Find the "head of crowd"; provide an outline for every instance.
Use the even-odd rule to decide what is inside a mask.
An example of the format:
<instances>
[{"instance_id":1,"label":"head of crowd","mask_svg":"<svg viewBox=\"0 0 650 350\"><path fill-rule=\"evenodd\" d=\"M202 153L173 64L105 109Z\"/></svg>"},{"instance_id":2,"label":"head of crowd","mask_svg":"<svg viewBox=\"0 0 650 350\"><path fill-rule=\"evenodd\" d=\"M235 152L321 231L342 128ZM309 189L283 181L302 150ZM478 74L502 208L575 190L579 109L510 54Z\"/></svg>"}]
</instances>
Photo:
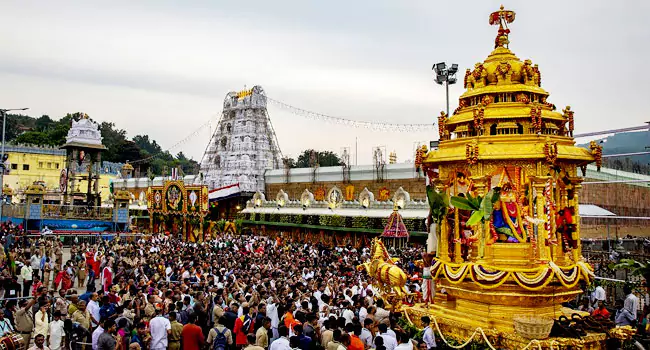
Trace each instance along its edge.
<instances>
[{"instance_id":1,"label":"head of crowd","mask_svg":"<svg viewBox=\"0 0 650 350\"><path fill-rule=\"evenodd\" d=\"M39 321L46 313L49 327L61 320L62 333L67 342L73 337L81 344L88 343L94 350L111 345L111 341L101 334L110 335L121 348L173 349L192 338L198 349L238 349L249 347L253 350L318 349L339 350L394 349L404 341L414 348L407 333L399 327L397 314L391 313L367 274L357 267L370 259L368 247L355 248L351 246L331 247L320 244L291 242L260 236L237 236L223 235L207 242L195 243L160 235L130 240L118 239L100 241L94 244L80 243L66 248L57 237L26 237L3 228L3 246L5 257L0 263L2 292L5 297L2 316L9 320L17 333L30 333L32 341L40 334L46 338L45 345L58 350ZM420 290L416 262L422 252L420 248L407 247L389 251L410 278L406 288L413 293ZM34 320L31 328L13 321L22 310Z\"/></svg>"}]
</instances>

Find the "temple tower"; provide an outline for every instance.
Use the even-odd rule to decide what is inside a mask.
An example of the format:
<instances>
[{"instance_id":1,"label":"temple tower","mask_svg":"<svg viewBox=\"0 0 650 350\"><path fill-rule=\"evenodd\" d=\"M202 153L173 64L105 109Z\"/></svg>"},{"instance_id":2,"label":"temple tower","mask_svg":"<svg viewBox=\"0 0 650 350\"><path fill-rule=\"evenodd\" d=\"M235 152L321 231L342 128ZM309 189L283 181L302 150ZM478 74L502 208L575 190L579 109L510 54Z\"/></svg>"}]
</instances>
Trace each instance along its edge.
<instances>
[{"instance_id":1,"label":"temple tower","mask_svg":"<svg viewBox=\"0 0 650 350\"><path fill-rule=\"evenodd\" d=\"M101 152L107 148L102 144L102 138L98 124L89 119L88 114L82 114L82 118L77 121L72 120L72 125L68 132L66 139L66 143L59 148L66 149L66 168L61 177L61 189L64 194L64 203L72 205L81 202L88 206L92 206L96 207L100 205L99 182L99 177L101 162ZM78 183L82 180L87 181L87 187L84 194L84 189L79 188ZM79 171L79 168L86 171Z\"/></svg>"},{"instance_id":2,"label":"temple tower","mask_svg":"<svg viewBox=\"0 0 650 350\"><path fill-rule=\"evenodd\" d=\"M281 165L281 152L266 107L266 98L263 88L255 85L252 89L228 93L224 101L222 116L212 137L201 164L201 171L204 175L204 180L210 189L217 189L238 184L238 192L253 193L259 191L264 191L264 173L266 169L278 169Z\"/></svg>"}]
</instances>

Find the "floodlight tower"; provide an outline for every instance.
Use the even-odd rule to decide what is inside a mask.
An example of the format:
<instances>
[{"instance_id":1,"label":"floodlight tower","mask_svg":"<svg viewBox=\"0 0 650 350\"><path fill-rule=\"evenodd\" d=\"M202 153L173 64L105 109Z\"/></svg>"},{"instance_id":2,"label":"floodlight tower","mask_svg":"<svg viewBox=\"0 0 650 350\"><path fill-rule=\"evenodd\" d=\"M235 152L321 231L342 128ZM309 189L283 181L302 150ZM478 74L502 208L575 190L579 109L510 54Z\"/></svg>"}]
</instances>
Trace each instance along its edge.
<instances>
[{"instance_id":1,"label":"floodlight tower","mask_svg":"<svg viewBox=\"0 0 650 350\"><path fill-rule=\"evenodd\" d=\"M458 70L458 64L453 64L449 67L446 66L446 63L441 62L434 65L432 69L435 73L435 82L440 85L445 84L446 90L446 112L449 117L449 85L455 84L457 81L456 74Z\"/></svg>"}]
</instances>

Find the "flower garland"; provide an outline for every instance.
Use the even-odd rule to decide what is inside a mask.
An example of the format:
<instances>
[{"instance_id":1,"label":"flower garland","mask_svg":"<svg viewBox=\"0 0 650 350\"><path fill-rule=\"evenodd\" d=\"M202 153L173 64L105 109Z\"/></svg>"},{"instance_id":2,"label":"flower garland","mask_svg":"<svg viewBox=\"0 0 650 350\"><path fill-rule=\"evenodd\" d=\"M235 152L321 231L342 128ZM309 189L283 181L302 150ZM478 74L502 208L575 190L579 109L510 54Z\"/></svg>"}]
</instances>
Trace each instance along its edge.
<instances>
[{"instance_id":1,"label":"flower garland","mask_svg":"<svg viewBox=\"0 0 650 350\"><path fill-rule=\"evenodd\" d=\"M550 140L546 140L548 141L544 144L544 149L545 159L548 164L554 165L557 159L558 153L558 146L556 142L551 142Z\"/></svg>"},{"instance_id":2,"label":"flower garland","mask_svg":"<svg viewBox=\"0 0 650 350\"><path fill-rule=\"evenodd\" d=\"M552 215L555 209L555 206L552 197L552 180L549 178L545 186L543 194L545 198L545 204L544 206L546 218L544 225L545 229L547 233L547 245L551 244L556 245L557 243L555 239L553 239L552 230L552 225L551 221Z\"/></svg>"},{"instance_id":3,"label":"flower garland","mask_svg":"<svg viewBox=\"0 0 650 350\"><path fill-rule=\"evenodd\" d=\"M478 144L476 140L473 141L475 142L466 144L466 160L468 164L473 165L478 163L478 159L479 151Z\"/></svg>"},{"instance_id":4,"label":"flower garland","mask_svg":"<svg viewBox=\"0 0 650 350\"><path fill-rule=\"evenodd\" d=\"M531 291L538 291L544 288L550 283L556 279L566 288L574 288L580 280L591 280L594 276L593 269L584 262L580 262L574 265L565 267L560 267L552 262L538 268L526 269L500 268L492 267L469 262L460 264L446 263L436 259L431 268L431 275L434 280L443 277L449 282L453 284L458 284L466 280L467 275L476 284L485 289L494 289L511 280L515 282L524 289Z\"/></svg>"},{"instance_id":5,"label":"flower garland","mask_svg":"<svg viewBox=\"0 0 650 350\"><path fill-rule=\"evenodd\" d=\"M479 79L481 76L484 69L483 65L482 64L478 64L475 69L472 73L472 74L475 79Z\"/></svg>"},{"instance_id":6,"label":"flower garland","mask_svg":"<svg viewBox=\"0 0 650 350\"><path fill-rule=\"evenodd\" d=\"M603 152L602 150L602 146L598 145L595 141L590 141L590 146L591 152L595 159L597 170L598 171L600 171L602 164L602 156Z\"/></svg>"},{"instance_id":7,"label":"flower garland","mask_svg":"<svg viewBox=\"0 0 650 350\"><path fill-rule=\"evenodd\" d=\"M537 64L536 63L533 67L533 73L534 71L536 78L537 76L537 85L541 87L541 73Z\"/></svg>"},{"instance_id":8,"label":"flower garland","mask_svg":"<svg viewBox=\"0 0 650 350\"><path fill-rule=\"evenodd\" d=\"M477 132L483 130L484 122L484 107L482 103L478 108L474 110L473 115L473 120L474 126Z\"/></svg>"},{"instance_id":9,"label":"flower garland","mask_svg":"<svg viewBox=\"0 0 650 350\"><path fill-rule=\"evenodd\" d=\"M511 66L507 61L503 63L502 63L497 66L496 71L500 74L505 76L505 74L509 72L511 68Z\"/></svg>"},{"instance_id":10,"label":"flower garland","mask_svg":"<svg viewBox=\"0 0 650 350\"><path fill-rule=\"evenodd\" d=\"M445 140L446 138L446 129L447 115L443 110L438 117L439 131L439 139L441 140Z\"/></svg>"},{"instance_id":11,"label":"flower garland","mask_svg":"<svg viewBox=\"0 0 650 350\"><path fill-rule=\"evenodd\" d=\"M542 108L533 106L530 111L531 123L535 131L535 133L539 133L541 132L542 124L541 109Z\"/></svg>"},{"instance_id":12,"label":"flower garland","mask_svg":"<svg viewBox=\"0 0 650 350\"><path fill-rule=\"evenodd\" d=\"M463 99L459 99L459 103L457 108L455 109L453 113L454 115L458 113L459 110L467 106L465 100Z\"/></svg>"}]
</instances>

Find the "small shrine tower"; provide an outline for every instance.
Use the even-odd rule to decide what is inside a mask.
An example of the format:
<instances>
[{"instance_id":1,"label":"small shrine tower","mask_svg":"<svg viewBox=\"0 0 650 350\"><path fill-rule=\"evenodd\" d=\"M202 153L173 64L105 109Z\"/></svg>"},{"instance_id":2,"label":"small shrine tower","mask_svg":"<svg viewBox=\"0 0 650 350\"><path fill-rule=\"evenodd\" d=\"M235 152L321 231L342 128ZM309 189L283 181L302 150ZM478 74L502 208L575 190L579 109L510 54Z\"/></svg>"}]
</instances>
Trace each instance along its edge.
<instances>
[{"instance_id":1,"label":"small shrine tower","mask_svg":"<svg viewBox=\"0 0 650 350\"><path fill-rule=\"evenodd\" d=\"M66 172L61 181L61 189L64 194L64 203L71 205L80 203L83 203L88 206L99 206L101 198L99 192L99 170L97 164L101 164L101 152L107 148L102 144L102 139L98 124L90 120L87 114L82 114L82 118L77 121L73 120L72 125L67 135L65 144L59 147L66 150ZM87 180L87 188L85 194L82 189L77 190L77 182L83 180Z\"/></svg>"},{"instance_id":2,"label":"small shrine tower","mask_svg":"<svg viewBox=\"0 0 650 350\"><path fill-rule=\"evenodd\" d=\"M437 251L431 267L431 276L447 293L439 295L430 312L444 332L465 339L478 327L496 330L506 335L513 334L513 318L520 316L544 317L555 319L562 315L561 304L581 293L579 282L589 283L594 272L583 260L580 241L579 195L586 165L595 161L599 164L602 150L593 143L591 150L574 146L574 113L568 106L560 112L547 100L549 93L542 88L542 75L538 66L528 59L521 61L509 48L509 24L515 20L515 13L502 8L490 15L489 23L498 26L494 49L484 62L476 63L472 69L467 69L464 80L465 92L459 97L459 105L450 118L443 112L439 118L440 148L428 152L423 159L423 164L437 193L443 200L438 201L437 236Z\"/></svg>"}]
</instances>

